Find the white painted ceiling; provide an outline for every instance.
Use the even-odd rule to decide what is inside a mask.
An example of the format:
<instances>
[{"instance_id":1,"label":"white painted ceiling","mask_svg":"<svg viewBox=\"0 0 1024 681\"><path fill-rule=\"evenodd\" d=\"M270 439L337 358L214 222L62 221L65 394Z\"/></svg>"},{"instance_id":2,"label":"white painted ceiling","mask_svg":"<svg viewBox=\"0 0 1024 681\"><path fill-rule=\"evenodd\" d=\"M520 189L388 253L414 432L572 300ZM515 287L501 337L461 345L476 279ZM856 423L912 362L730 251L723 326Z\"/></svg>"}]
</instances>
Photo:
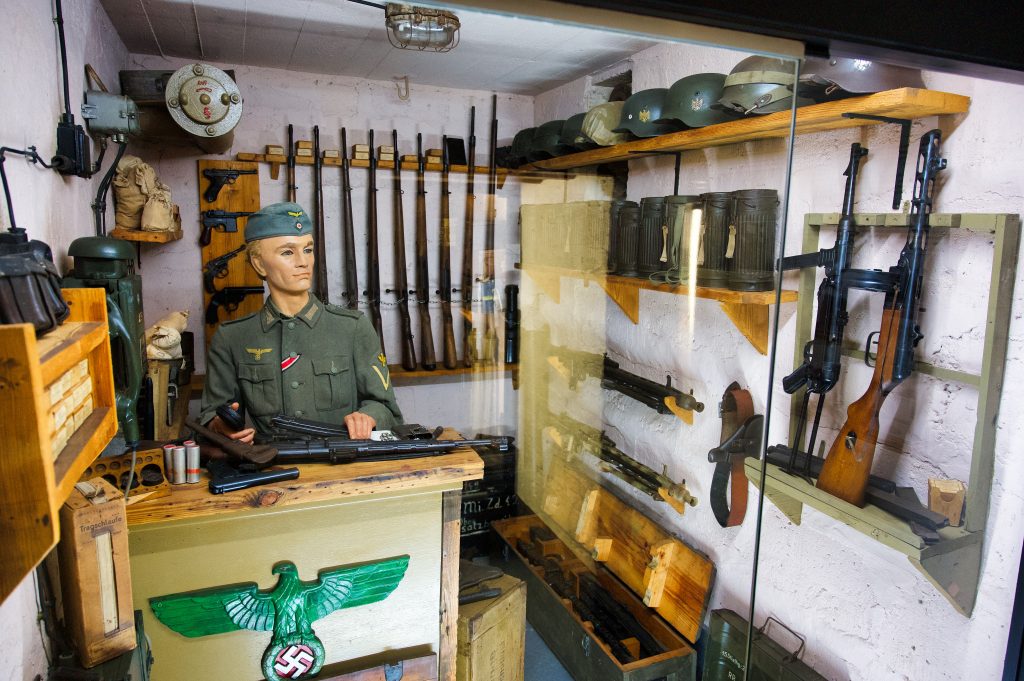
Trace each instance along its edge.
<instances>
[{"instance_id":1,"label":"white painted ceiling","mask_svg":"<svg viewBox=\"0 0 1024 681\"><path fill-rule=\"evenodd\" d=\"M231 64L257 66L383 80L408 75L412 82L464 89L492 90L533 95L605 67L654 44L650 39L577 27L460 10L461 42L448 54L397 49L388 43L383 10L343 0L100 0L129 52Z\"/></svg>"}]
</instances>

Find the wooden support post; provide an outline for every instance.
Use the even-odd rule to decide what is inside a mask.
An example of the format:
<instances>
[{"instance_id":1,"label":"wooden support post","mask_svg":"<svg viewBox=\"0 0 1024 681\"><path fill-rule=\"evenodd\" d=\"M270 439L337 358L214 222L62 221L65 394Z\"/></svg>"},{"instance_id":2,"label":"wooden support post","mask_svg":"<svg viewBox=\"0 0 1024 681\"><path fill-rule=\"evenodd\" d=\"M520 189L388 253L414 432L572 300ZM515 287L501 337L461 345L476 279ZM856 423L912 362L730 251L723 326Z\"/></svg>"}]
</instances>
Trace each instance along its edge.
<instances>
[{"instance_id":1,"label":"wooden support post","mask_svg":"<svg viewBox=\"0 0 1024 681\"><path fill-rule=\"evenodd\" d=\"M458 590L460 545L461 489L442 493L442 552L440 602L440 632L438 656L438 681L456 681L456 668L458 604Z\"/></svg>"}]
</instances>

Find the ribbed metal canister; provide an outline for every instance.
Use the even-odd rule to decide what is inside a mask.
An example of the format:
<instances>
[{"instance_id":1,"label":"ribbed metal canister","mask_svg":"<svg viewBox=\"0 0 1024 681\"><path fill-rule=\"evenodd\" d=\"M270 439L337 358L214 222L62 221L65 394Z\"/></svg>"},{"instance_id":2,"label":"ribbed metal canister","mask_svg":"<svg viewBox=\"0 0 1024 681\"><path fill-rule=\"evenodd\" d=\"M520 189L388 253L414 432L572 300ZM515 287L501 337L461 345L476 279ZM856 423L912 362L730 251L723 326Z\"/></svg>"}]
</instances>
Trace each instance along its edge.
<instances>
[{"instance_id":1,"label":"ribbed metal canister","mask_svg":"<svg viewBox=\"0 0 1024 681\"><path fill-rule=\"evenodd\" d=\"M639 246L637 261L638 276L646 277L662 269L667 269L667 262L662 263L660 257L663 251L667 236L667 230L664 221L665 197L643 197L640 202L640 223Z\"/></svg>"},{"instance_id":2,"label":"ribbed metal canister","mask_svg":"<svg viewBox=\"0 0 1024 681\"><path fill-rule=\"evenodd\" d=\"M616 259L616 274L624 276L637 276L637 261L639 240L640 218L640 206L636 202L628 201L620 209L617 228Z\"/></svg>"},{"instance_id":3,"label":"ribbed metal canister","mask_svg":"<svg viewBox=\"0 0 1024 681\"><path fill-rule=\"evenodd\" d=\"M621 209L628 204L637 204L623 199L616 199L611 202L608 230L607 248L607 273L615 273L617 266L616 259L617 255L618 233L619 233L618 222Z\"/></svg>"},{"instance_id":4,"label":"ribbed metal canister","mask_svg":"<svg viewBox=\"0 0 1024 681\"><path fill-rule=\"evenodd\" d=\"M725 288L728 282L728 275L726 253L729 240L729 229L732 197L730 192L710 192L701 195L702 203L702 235L700 241L700 251L697 259L698 265L697 284L704 287Z\"/></svg>"},{"instance_id":5,"label":"ribbed metal canister","mask_svg":"<svg viewBox=\"0 0 1024 681\"><path fill-rule=\"evenodd\" d=\"M733 213L731 223L735 230L730 258L728 288L741 291L764 291L773 289L773 270L779 201L778 192L772 189L747 189L733 192Z\"/></svg>"},{"instance_id":6,"label":"ribbed metal canister","mask_svg":"<svg viewBox=\"0 0 1024 681\"><path fill-rule=\"evenodd\" d=\"M691 230L700 228L699 224L693 225L694 211L702 206L701 196L695 195L670 195L665 198L665 207L664 222L667 227L667 242L659 258L663 267L667 272L667 280L674 282L680 282L686 280L690 259Z\"/></svg>"}]
</instances>

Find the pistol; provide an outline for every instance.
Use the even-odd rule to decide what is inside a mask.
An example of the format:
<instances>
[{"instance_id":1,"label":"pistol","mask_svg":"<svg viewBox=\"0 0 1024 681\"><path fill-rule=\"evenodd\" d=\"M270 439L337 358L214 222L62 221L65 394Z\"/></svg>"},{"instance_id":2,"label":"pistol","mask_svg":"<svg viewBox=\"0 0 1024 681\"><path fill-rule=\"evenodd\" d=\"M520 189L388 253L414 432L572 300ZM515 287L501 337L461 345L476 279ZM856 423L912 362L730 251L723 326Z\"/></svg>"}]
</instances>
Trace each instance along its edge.
<instances>
[{"instance_id":1,"label":"pistol","mask_svg":"<svg viewBox=\"0 0 1024 681\"><path fill-rule=\"evenodd\" d=\"M252 214L251 212L232 212L220 210L209 210L201 213L201 221L203 227L199 241L201 246L207 246L211 243L212 229L217 229L224 232L238 232L237 218L242 217L246 217Z\"/></svg>"},{"instance_id":2,"label":"pistol","mask_svg":"<svg viewBox=\"0 0 1024 681\"><path fill-rule=\"evenodd\" d=\"M239 175L248 174L257 174L257 170L204 169L203 174L209 181L210 183L202 198L210 204L216 201L221 190L225 184L234 184Z\"/></svg>"},{"instance_id":3,"label":"pistol","mask_svg":"<svg viewBox=\"0 0 1024 681\"><path fill-rule=\"evenodd\" d=\"M225 287L219 290L215 291L206 309L205 316L206 324L213 325L219 323L219 308L224 307L230 312L235 311L246 296L265 293L262 285L255 286Z\"/></svg>"},{"instance_id":4,"label":"pistol","mask_svg":"<svg viewBox=\"0 0 1024 681\"><path fill-rule=\"evenodd\" d=\"M255 486L297 479L300 471L294 467L285 469L256 471L248 471L233 467L224 459L210 459L206 466L211 478L209 484L210 493L217 494L250 488Z\"/></svg>"},{"instance_id":5,"label":"pistol","mask_svg":"<svg viewBox=\"0 0 1024 681\"><path fill-rule=\"evenodd\" d=\"M237 255L246 248L245 243L234 250L212 259L207 262L203 268L203 275L204 289L211 294L215 294L217 290L214 284L216 279L226 277L228 273L228 263Z\"/></svg>"}]
</instances>

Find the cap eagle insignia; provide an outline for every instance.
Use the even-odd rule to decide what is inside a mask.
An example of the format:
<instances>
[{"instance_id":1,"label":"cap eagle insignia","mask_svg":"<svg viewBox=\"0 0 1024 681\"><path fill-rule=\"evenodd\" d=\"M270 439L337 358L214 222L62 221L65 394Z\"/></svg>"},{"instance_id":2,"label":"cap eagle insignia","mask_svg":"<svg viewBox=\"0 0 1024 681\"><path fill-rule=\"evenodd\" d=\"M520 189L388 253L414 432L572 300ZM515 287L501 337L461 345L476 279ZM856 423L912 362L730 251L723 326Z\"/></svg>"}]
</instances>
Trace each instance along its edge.
<instances>
[{"instance_id":1,"label":"cap eagle insignia","mask_svg":"<svg viewBox=\"0 0 1024 681\"><path fill-rule=\"evenodd\" d=\"M312 629L312 623L339 609L355 607L384 600L398 586L408 567L409 555L374 562L321 570L316 581L301 581L295 565L287 560L276 564L271 572L280 576L274 588L262 592L256 583L244 583L151 598L149 602L157 619L172 630L186 637L200 637L239 630L272 631L273 637L262 658L262 672L268 681L306 678L319 673L325 659L325 648Z\"/></svg>"}]
</instances>

